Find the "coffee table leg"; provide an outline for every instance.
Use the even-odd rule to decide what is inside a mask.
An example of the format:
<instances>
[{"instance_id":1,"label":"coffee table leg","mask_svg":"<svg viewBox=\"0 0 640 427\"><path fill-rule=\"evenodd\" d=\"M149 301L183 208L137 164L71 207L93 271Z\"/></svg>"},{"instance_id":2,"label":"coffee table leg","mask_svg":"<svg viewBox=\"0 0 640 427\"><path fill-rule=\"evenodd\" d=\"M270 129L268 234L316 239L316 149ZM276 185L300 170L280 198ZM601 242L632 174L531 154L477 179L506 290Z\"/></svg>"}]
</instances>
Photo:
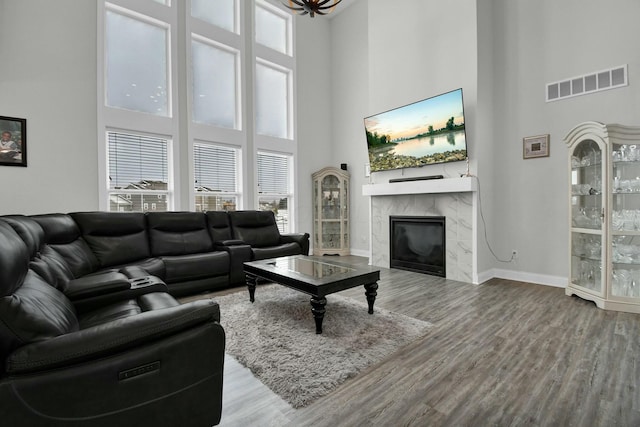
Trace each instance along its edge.
<instances>
[{"instance_id":1,"label":"coffee table leg","mask_svg":"<svg viewBox=\"0 0 640 427\"><path fill-rule=\"evenodd\" d=\"M247 273L246 272L245 276L247 287L249 292L250 300L253 303L255 300L254 295L255 297L255 291L258 280L258 277L254 275Z\"/></svg>"},{"instance_id":2,"label":"coffee table leg","mask_svg":"<svg viewBox=\"0 0 640 427\"><path fill-rule=\"evenodd\" d=\"M373 283L364 285L365 289L365 293L368 304L368 312L369 314L373 314L374 310L373 309L374 304L377 294L378 285L376 281Z\"/></svg>"},{"instance_id":3,"label":"coffee table leg","mask_svg":"<svg viewBox=\"0 0 640 427\"><path fill-rule=\"evenodd\" d=\"M322 297L312 296L311 299L312 313L313 313L316 325L316 334L322 334L322 324L325 312L326 298Z\"/></svg>"}]
</instances>

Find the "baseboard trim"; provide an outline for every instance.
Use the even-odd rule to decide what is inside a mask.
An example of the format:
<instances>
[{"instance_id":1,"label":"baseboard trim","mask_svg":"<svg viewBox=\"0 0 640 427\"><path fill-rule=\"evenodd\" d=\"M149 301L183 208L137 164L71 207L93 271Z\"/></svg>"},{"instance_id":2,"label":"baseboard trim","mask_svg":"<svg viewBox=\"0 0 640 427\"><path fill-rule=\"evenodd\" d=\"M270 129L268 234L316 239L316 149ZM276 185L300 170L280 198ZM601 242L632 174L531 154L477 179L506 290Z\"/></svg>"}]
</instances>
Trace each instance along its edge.
<instances>
[{"instance_id":1,"label":"baseboard trim","mask_svg":"<svg viewBox=\"0 0 640 427\"><path fill-rule=\"evenodd\" d=\"M355 256L359 256L369 258L369 251L367 250L362 250L350 248L350 254Z\"/></svg>"},{"instance_id":2,"label":"baseboard trim","mask_svg":"<svg viewBox=\"0 0 640 427\"><path fill-rule=\"evenodd\" d=\"M568 278L564 277L525 272L501 269L491 269L486 271L485 271L478 274L478 283L482 283L493 278L498 278L531 283L555 287L566 288L568 282Z\"/></svg>"}]
</instances>

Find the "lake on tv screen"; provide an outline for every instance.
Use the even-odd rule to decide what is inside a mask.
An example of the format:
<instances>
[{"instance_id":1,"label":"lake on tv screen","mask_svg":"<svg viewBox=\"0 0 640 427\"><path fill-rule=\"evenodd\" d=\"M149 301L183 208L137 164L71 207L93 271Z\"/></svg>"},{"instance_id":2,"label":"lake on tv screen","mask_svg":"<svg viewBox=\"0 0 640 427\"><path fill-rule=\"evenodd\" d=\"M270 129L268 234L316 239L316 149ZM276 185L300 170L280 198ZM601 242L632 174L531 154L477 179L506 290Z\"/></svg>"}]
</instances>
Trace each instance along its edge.
<instances>
[{"instance_id":1,"label":"lake on tv screen","mask_svg":"<svg viewBox=\"0 0 640 427\"><path fill-rule=\"evenodd\" d=\"M390 153L397 155L420 157L448 151L459 150L466 150L465 130L460 130L443 134L421 137L399 142Z\"/></svg>"}]
</instances>

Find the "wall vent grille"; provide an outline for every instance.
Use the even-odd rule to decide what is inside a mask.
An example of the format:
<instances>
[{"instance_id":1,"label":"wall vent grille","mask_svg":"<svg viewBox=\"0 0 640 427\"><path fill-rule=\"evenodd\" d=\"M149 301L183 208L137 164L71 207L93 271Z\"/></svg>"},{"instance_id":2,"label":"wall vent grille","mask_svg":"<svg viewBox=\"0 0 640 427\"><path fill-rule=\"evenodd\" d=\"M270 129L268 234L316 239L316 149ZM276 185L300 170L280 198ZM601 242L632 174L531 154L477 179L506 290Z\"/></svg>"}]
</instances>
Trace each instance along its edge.
<instances>
[{"instance_id":1,"label":"wall vent grille","mask_svg":"<svg viewBox=\"0 0 640 427\"><path fill-rule=\"evenodd\" d=\"M561 99L583 95L616 88L628 85L628 81L627 64L620 66L558 81L546 85L546 102L556 101Z\"/></svg>"}]
</instances>

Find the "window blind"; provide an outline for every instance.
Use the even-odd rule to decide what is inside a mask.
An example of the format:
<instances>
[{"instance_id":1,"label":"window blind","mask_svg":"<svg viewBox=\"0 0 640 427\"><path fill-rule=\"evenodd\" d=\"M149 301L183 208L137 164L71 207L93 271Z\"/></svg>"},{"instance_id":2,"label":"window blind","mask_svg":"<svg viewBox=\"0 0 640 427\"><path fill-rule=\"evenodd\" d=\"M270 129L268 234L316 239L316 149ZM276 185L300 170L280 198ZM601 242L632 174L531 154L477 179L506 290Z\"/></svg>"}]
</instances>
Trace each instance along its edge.
<instances>
[{"instance_id":1,"label":"window blind","mask_svg":"<svg viewBox=\"0 0 640 427\"><path fill-rule=\"evenodd\" d=\"M289 194L289 159L287 156L264 153L257 153L258 179L258 185L259 193L268 194Z\"/></svg>"},{"instance_id":2,"label":"window blind","mask_svg":"<svg viewBox=\"0 0 640 427\"><path fill-rule=\"evenodd\" d=\"M237 150L232 148L203 144L194 144L194 168L195 188L201 191L228 192L237 192Z\"/></svg>"},{"instance_id":3,"label":"window blind","mask_svg":"<svg viewBox=\"0 0 640 427\"><path fill-rule=\"evenodd\" d=\"M109 173L110 189L135 189L166 190L168 182L168 141L161 138L113 132L108 132L107 136L109 155Z\"/></svg>"}]
</instances>

